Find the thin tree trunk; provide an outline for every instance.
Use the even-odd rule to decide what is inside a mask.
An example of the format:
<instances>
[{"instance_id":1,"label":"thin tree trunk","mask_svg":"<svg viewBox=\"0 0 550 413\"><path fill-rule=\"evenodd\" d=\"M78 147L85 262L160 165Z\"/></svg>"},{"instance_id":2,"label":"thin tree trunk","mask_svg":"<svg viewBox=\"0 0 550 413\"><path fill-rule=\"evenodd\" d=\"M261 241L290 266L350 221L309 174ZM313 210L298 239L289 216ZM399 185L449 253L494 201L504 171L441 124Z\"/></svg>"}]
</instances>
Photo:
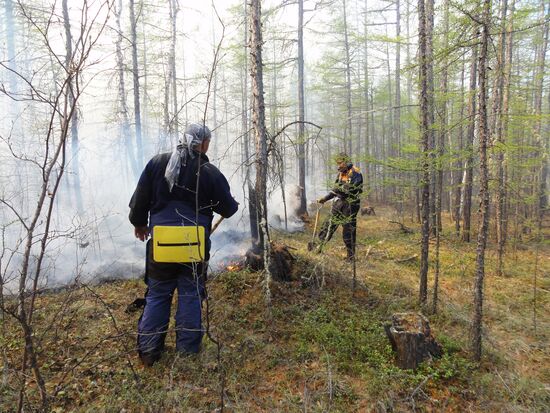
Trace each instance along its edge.
<instances>
[{"instance_id":1,"label":"thin tree trunk","mask_svg":"<svg viewBox=\"0 0 550 413\"><path fill-rule=\"evenodd\" d=\"M487 93L487 63L490 23L491 0L484 0L480 57L479 62L479 118L478 127L480 170L480 212L478 218L478 233L476 255L476 268L474 290L474 311L472 323L471 346L474 359L478 361L481 359L482 349L483 294L485 267L485 253L488 233L489 215L489 199L487 154L488 134Z\"/></svg>"},{"instance_id":2,"label":"thin tree trunk","mask_svg":"<svg viewBox=\"0 0 550 413\"><path fill-rule=\"evenodd\" d=\"M256 157L255 161L256 167L255 200L259 224L259 238L257 248L264 254L264 267L266 271L265 288L266 300L269 304L271 300L270 289L271 276L270 271L270 241L267 218L267 169L268 165L267 142L267 134L265 124L265 106L264 99L262 51L261 0L252 0L250 4L250 25L251 33L250 46L251 68L250 66L252 101L252 120L256 145Z\"/></svg>"},{"instance_id":3,"label":"thin tree trunk","mask_svg":"<svg viewBox=\"0 0 550 413\"><path fill-rule=\"evenodd\" d=\"M177 83L176 60L176 43L177 35L176 28L177 16L179 9L177 0L170 0L170 10L171 32L170 59L169 59L170 71L169 69L170 77L170 87L172 94L172 111L173 113L170 125L170 131L176 140L176 142L179 132L179 126L178 111L179 113L177 94Z\"/></svg>"},{"instance_id":4,"label":"thin tree trunk","mask_svg":"<svg viewBox=\"0 0 550 413\"><path fill-rule=\"evenodd\" d=\"M464 115L465 87L464 89L465 79L465 58L462 62L461 79L461 88L460 111L460 121L458 135L458 158L456 164L456 178L454 182L454 212L455 230L457 238L460 236L460 229L462 198L463 193L462 190L464 172L463 167L462 154L464 147L464 127L463 125Z\"/></svg>"},{"instance_id":5,"label":"thin tree trunk","mask_svg":"<svg viewBox=\"0 0 550 413\"><path fill-rule=\"evenodd\" d=\"M435 103L433 57L433 40L434 18L434 0L426 0L425 6L426 8L426 27L427 41L426 46L429 59L429 63L427 67L427 85L429 90L428 97L428 114L430 118L429 139L430 161L430 195L429 199L431 223L430 228L430 232L435 235L435 230L437 222L436 211L436 171L435 167L436 155L435 151L436 147L434 123L435 125Z\"/></svg>"},{"instance_id":6,"label":"thin tree trunk","mask_svg":"<svg viewBox=\"0 0 550 413\"><path fill-rule=\"evenodd\" d=\"M248 59L245 57L243 66L242 89L242 111L241 122L243 155L242 163L244 170L244 184L248 192L249 222L252 241L255 246L258 242L259 238L257 210L255 208L255 202L254 188L251 181L250 175L252 166L251 163L250 151L249 118L248 113L249 109L248 98ZM248 33L249 29L248 6L248 0L244 0L244 12L245 16L244 23L244 37L243 41L245 56L248 56L249 42Z\"/></svg>"},{"instance_id":7,"label":"thin tree trunk","mask_svg":"<svg viewBox=\"0 0 550 413\"><path fill-rule=\"evenodd\" d=\"M510 76L512 53L512 29L515 0L512 0L510 8L510 18L507 17L508 0L503 0L501 23L501 28L502 32L500 36L499 48L500 58L499 82L497 87L501 90L500 95L500 101L496 110L498 116L496 133L497 151L496 161L497 165L497 183L495 212L497 243L497 276L503 276L506 234L505 229L506 214L505 209L507 193L506 188L504 158L505 160L505 145L508 132L508 119L510 87Z\"/></svg>"},{"instance_id":8,"label":"thin tree trunk","mask_svg":"<svg viewBox=\"0 0 550 413\"><path fill-rule=\"evenodd\" d=\"M120 135L122 138L122 144L127 154L126 158L130 164L130 168L135 178L139 173L137 166L134 152L132 148L129 130L129 113L126 98L126 94L124 76L124 61L122 51L122 46L123 36L120 21L122 6L122 0L118 0L116 7L114 8L115 20L117 32L116 46L116 58L118 78L118 93L119 107L118 112L121 119Z\"/></svg>"},{"instance_id":9,"label":"thin tree trunk","mask_svg":"<svg viewBox=\"0 0 550 413\"><path fill-rule=\"evenodd\" d=\"M70 122L71 136L71 142L73 173L75 197L76 199L77 210L80 214L83 213L83 207L79 167L79 148L78 125L77 110L73 110ZM72 38L70 23L67 0L62 0L62 9L64 25L66 53L65 60L65 70L70 72L73 59ZM68 83L69 91L69 104L72 108L75 100L75 93L74 88L77 87L71 78ZM77 78L75 82L79 82Z\"/></svg>"},{"instance_id":10,"label":"thin tree trunk","mask_svg":"<svg viewBox=\"0 0 550 413\"><path fill-rule=\"evenodd\" d=\"M298 3L298 58L298 116L299 120L298 129L298 154L299 196L299 206L297 212L299 216L307 215L306 179L306 165L305 142L304 123L305 118L304 95L304 61L303 38L303 21L304 15L303 0L299 0Z\"/></svg>"},{"instance_id":11,"label":"thin tree trunk","mask_svg":"<svg viewBox=\"0 0 550 413\"><path fill-rule=\"evenodd\" d=\"M364 22L363 20L364 28L364 67L363 71L364 77L364 91L365 119L364 117L365 128L364 145L367 158L365 165L365 186L369 189L372 181L371 173L372 175L372 169L370 165L370 157L372 153L370 138L371 137L370 130L369 112L370 108L369 89L370 82L369 78L368 55L368 31L367 6L368 0L365 0L364 11ZM367 190L367 195L371 192Z\"/></svg>"},{"instance_id":12,"label":"thin tree trunk","mask_svg":"<svg viewBox=\"0 0 550 413\"><path fill-rule=\"evenodd\" d=\"M16 70L15 57L15 37L13 17L13 0L4 0L4 15L6 27L6 37L5 37L7 49L7 55L8 59L7 66L9 67L10 71L8 75L8 79L10 90L12 93L16 92L17 87L17 83L16 76L14 72Z\"/></svg>"},{"instance_id":13,"label":"thin tree trunk","mask_svg":"<svg viewBox=\"0 0 550 413\"><path fill-rule=\"evenodd\" d=\"M134 108L135 126L136 150L137 150L136 161L139 170L143 169L144 156L143 152L142 133L140 98L139 71L138 67L137 44L137 23L135 15L135 0L129 0L129 6L131 30L132 67L133 81Z\"/></svg>"},{"instance_id":14,"label":"thin tree trunk","mask_svg":"<svg viewBox=\"0 0 550 413\"><path fill-rule=\"evenodd\" d=\"M442 229L442 210L443 180L444 176L443 171L443 157L445 149L445 142L448 134L447 123L447 98L448 80L447 59L443 58L442 64L443 68L441 76L441 88L442 94L439 127L439 137L437 151L437 185L435 197L436 221L434 229L436 238L435 253L435 268L432 307L434 315L437 311L440 267L440 237ZM448 46L449 16L449 0L444 0L444 20L443 24L444 36L444 47L446 50Z\"/></svg>"},{"instance_id":15,"label":"thin tree trunk","mask_svg":"<svg viewBox=\"0 0 550 413\"><path fill-rule=\"evenodd\" d=\"M212 113L212 122L213 130L216 130L218 127L218 114L217 110L218 106L217 102L218 100L218 72L214 71L213 75L212 106L211 105ZM218 159L219 155L218 150L218 140L214 139L212 142L211 147L212 158ZM216 45L216 38L214 22L214 10L212 10L212 44ZM216 47L214 45L212 52L213 58L215 58L216 54Z\"/></svg>"},{"instance_id":16,"label":"thin tree trunk","mask_svg":"<svg viewBox=\"0 0 550 413\"><path fill-rule=\"evenodd\" d=\"M540 0L540 7L541 13L540 22L545 22L542 27L541 42L537 59L537 63L534 89L535 97L535 137L537 146L540 148L541 166L537 210L537 218L540 224L543 215L548 203L546 183L548 175L548 152L550 139L547 134L543 139L542 132L542 106L546 56L549 37L549 24L544 0Z\"/></svg>"},{"instance_id":17,"label":"thin tree trunk","mask_svg":"<svg viewBox=\"0 0 550 413\"><path fill-rule=\"evenodd\" d=\"M432 120L430 104L433 103L432 89L430 89L429 70L428 66L432 64L431 46L429 47L431 33L429 29L430 12L434 9L426 5L432 0L419 0L418 4L419 22L419 49L420 91L419 102L420 100L420 113L421 121L420 126L422 158L422 177L421 184L422 214L421 221L422 231L421 250L420 273L420 286L419 301L424 306L427 302L428 268L430 225L430 174L431 170L430 165L430 136L433 124Z\"/></svg>"},{"instance_id":18,"label":"thin tree trunk","mask_svg":"<svg viewBox=\"0 0 550 413\"><path fill-rule=\"evenodd\" d=\"M145 21L145 16L143 16L143 10L145 6L144 0L139 0L139 7L141 19L141 29L143 34L141 43L142 51L142 64L140 74L140 91L140 123L142 136L148 137L148 125L147 121L148 107L148 75L147 44L148 44L145 33L147 33Z\"/></svg>"},{"instance_id":19,"label":"thin tree trunk","mask_svg":"<svg viewBox=\"0 0 550 413\"><path fill-rule=\"evenodd\" d=\"M401 65L401 26L400 22L401 18L400 7L400 0L396 0L396 31L395 82L395 109L393 112L394 117L393 122L393 128L394 134L392 143L396 148L395 153L396 157L401 158L401 81L400 77ZM401 185L402 179L401 173L398 170L395 175L397 184L393 187L397 187L398 207L398 211L401 216L403 213L403 186Z\"/></svg>"},{"instance_id":20,"label":"thin tree trunk","mask_svg":"<svg viewBox=\"0 0 550 413\"><path fill-rule=\"evenodd\" d=\"M346 129L344 146L346 150L351 157L352 154L352 143L353 139L352 132L352 114L351 91L351 62L349 46L348 32L347 17L346 4L346 0L343 0L344 35L345 60L346 74L346 96L347 118L347 125Z\"/></svg>"},{"instance_id":21,"label":"thin tree trunk","mask_svg":"<svg viewBox=\"0 0 550 413\"><path fill-rule=\"evenodd\" d=\"M464 242L470 242L471 218L471 210L473 183L473 173L474 153L473 149L475 126L476 102L476 95L478 46L474 45L472 52L472 57L470 71L470 83L469 92L468 115L467 146L467 155L465 168L464 191L463 214L463 229L462 238Z\"/></svg>"}]
</instances>

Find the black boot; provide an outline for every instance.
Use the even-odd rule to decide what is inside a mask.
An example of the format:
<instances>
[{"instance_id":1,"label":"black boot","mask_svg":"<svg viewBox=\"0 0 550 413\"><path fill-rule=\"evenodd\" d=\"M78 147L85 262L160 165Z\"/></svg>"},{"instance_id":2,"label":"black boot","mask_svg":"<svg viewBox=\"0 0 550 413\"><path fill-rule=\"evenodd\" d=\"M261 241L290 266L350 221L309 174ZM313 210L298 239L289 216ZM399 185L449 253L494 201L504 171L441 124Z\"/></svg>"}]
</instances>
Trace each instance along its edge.
<instances>
[{"instance_id":1,"label":"black boot","mask_svg":"<svg viewBox=\"0 0 550 413\"><path fill-rule=\"evenodd\" d=\"M161 359L161 353L159 352L139 352L139 356L142 363L143 363L144 367L152 367L154 363Z\"/></svg>"}]
</instances>

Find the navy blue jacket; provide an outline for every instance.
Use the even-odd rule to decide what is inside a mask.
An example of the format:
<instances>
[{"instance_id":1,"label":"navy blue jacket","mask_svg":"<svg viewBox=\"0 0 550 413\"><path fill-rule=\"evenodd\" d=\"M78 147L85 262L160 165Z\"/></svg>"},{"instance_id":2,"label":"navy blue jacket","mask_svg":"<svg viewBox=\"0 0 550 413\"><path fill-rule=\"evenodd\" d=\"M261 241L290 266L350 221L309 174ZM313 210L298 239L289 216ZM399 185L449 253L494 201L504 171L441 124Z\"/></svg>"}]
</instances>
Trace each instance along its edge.
<instances>
[{"instance_id":1,"label":"navy blue jacket","mask_svg":"<svg viewBox=\"0 0 550 413\"><path fill-rule=\"evenodd\" d=\"M223 174L211 163L206 155L197 153L193 159L188 158L186 166L182 165L178 179L171 193L164 175L171 153L163 153L152 158L146 166L140 177L137 187L131 199L129 219L134 226L177 225L200 225L205 227L207 235L209 235L214 211L227 219L235 214L238 208L238 204L231 195L229 184ZM197 189L197 176L200 164L200 173L198 177L198 192Z\"/></svg>"}]
</instances>

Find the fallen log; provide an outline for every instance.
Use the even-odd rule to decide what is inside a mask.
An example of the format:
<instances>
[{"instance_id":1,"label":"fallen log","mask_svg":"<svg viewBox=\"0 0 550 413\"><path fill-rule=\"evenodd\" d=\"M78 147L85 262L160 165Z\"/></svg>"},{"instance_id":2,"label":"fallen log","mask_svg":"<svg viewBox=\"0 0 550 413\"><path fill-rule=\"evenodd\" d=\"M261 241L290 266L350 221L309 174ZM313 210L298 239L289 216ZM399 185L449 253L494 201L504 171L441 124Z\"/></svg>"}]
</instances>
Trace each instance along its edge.
<instances>
[{"instance_id":1,"label":"fallen log","mask_svg":"<svg viewBox=\"0 0 550 413\"><path fill-rule=\"evenodd\" d=\"M432 357L439 358L442 354L442 350L441 346L432 335L429 323L426 317L419 313L397 313L392 315L391 320L391 324L387 324L384 328L389 339L393 350L396 354L396 359L398 367L405 369L416 369L421 362Z\"/></svg>"}]
</instances>

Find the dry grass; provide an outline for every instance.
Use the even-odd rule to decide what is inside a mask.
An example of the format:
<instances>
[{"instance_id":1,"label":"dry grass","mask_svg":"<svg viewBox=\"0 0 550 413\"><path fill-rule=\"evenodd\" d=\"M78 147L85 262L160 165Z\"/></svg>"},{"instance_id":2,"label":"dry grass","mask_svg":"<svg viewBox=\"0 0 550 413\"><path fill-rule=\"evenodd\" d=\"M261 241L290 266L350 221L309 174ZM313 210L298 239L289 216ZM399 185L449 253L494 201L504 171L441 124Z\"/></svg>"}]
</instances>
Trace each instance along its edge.
<instances>
[{"instance_id":1,"label":"dry grass","mask_svg":"<svg viewBox=\"0 0 550 413\"><path fill-rule=\"evenodd\" d=\"M537 249L526 243L506 260L506 278L494 277L494 250L489 250L486 287L484 359L480 366L474 366L466 359L475 252L475 246L456 242L452 234L444 234L441 251L441 312L429 316L436 338L441 341L447 353L442 360L425 363L417 372L402 372L393 366L391 353L381 326L393 311L417 310L418 260L399 261L419 253L418 225L405 223L417 232L406 236L387 220L395 219L391 211L377 208L377 217L360 217L357 271L358 287L354 295L351 290L351 265L343 261L344 250L339 231L321 256L306 251L310 233L275 236L295 249L298 264L294 282L274 284L272 311L266 311L261 290L261 275L244 271L219 274L210 281L211 334L222 343L220 366L215 345L206 338L201 355L184 359L175 355L173 330L168 334L166 356L152 369L142 369L135 353L135 333L138 314L125 314L126 305L144 292L141 281L116 282L88 288L82 286L58 293L41 295L37 302L35 335L42 351L39 356L56 411L214 411L220 404L220 377L225 378L224 397L228 411L411 411L547 411L550 404L549 385L548 317L550 306L550 258L548 246L538 249L537 333L533 324L533 278ZM1 345L8 350L9 364L4 367L5 379L0 386L0 411L13 411L22 377L17 373L22 347L20 332L12 320L8 320ZM32 377L28 377L27 405L32 407L38 400Z\"/></svg>"}]
</instances>

